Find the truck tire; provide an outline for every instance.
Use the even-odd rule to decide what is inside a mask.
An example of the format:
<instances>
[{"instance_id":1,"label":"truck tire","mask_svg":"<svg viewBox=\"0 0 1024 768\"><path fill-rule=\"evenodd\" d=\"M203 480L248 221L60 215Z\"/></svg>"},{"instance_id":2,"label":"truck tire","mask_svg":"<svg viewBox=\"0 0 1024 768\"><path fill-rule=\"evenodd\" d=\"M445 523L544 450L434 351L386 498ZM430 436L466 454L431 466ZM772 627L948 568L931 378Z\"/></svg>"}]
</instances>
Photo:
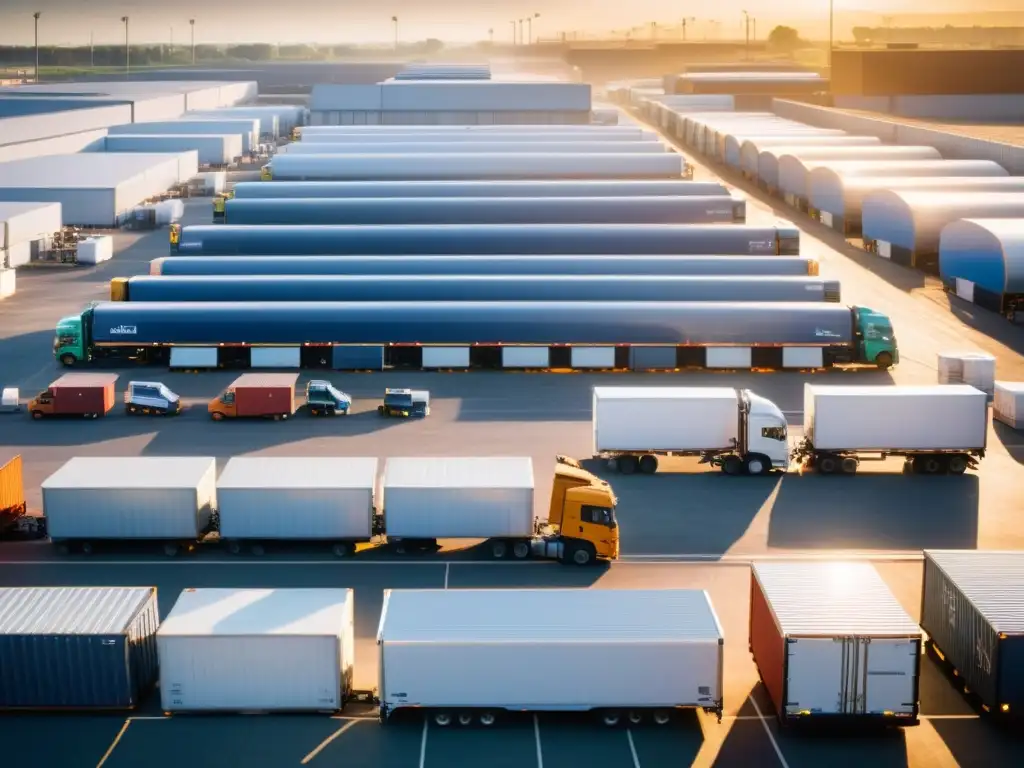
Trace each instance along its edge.
<instances>
[{"instance_id":1,"label":"truck tire","mask_svg":"<svg viewBox=\"0 0 1024 768\"><path fill-rule=\"evenodd\" d=\"M72 354L66 353L60 356L60 360L61 364L65 367L72 367L77 361L76 357Z\"/></svg>"},{"instance_id":2,"label":"truck tire","mask_svg":"<svg viewBox=\"0 0 1024 768\"><path fill-rule=\"evenodd\" d=\"M176 557L180 550L180 546L176 543L165 543L163 547L164 554L168 557Z\"/></svg>"},{"instance_id":3,"label":"truck tire","mask_svg":"<svg viewBox=\"0 0 1024 768\"><path fill-rule=\"evenodd\" d=\"M136 415L138 413L138 409L133 405L128 405L126 409L128 414L132 415Z\"/></svg>"},{"instance_id":4,"label":"truck tire","mask_svg":"<svg viewBox=\"0 0 1024 768\"><path fill-rule=\"evenodd\" d=\"M622 713L617 710L612 709L608 710L605 710L599 713L598 717L601 724L608 728L618 728L622 721Z\"/></svg>"},{"instance_id":5,"label":"truck tire","mask_svg":"<svg viewBox=\"0 0 1024 768\"><path fill-rule=\"evenodd\" d=\"M444 711L438 711L433 713L432 717L434 724L440 727L445 728L451 725L452 721L452 716L450 712Z\"/></svg>"},{"instance_id":6,"label":"truck tire","mask_svg":"<svg viewBox=\"0 0 1024 768\"><path fill-rule=\"evenodd\" d=\"M941 473L943 467L939 456L933 455L920 455L914 457L913 464L913 470L915 474L926 475L933 475Z\"/></svg>"},{"instance_id":7,"label":"truck tire","mask_svg":"<svg viewBox=\"0 0 1024 768\"><path fill-rule=\"evenodd\" d=\"M526 541L516 541L512 547L512 554L515 559L521 560L529 558L531 551L530 543Z\"/></svg>"},{"instance_id":8,"label":"truck tire","mask_svg":"<svg viewBox=\"0 0 1024 768\"><path fill-rule=\"evenodd\" d=\"M93 546L90 542L86 541L81 543L80 548L81 553L85 555L89 555L93 554L94 550Z\"/></svg>"},{"instance_id":9,"label":"truck tire","mask_svg":"<svg viewBox=\"0 0 1024 768\"><path fill-rule=\"evenodd\" d=\"M829 454L823 454L816 457L816 466L819 474L826 475L835 474L840 467L840 463L836 457Z\"/></svg>"},{"instance_id":10,"label":"truck tire","mask_svg":"<svg viewBox=\"0 0 1024 768\"><path fill-rule=\"evenodd\" d=\"M876 357L874 362L877 368L881 370L889 370L893 365L893 358L891 354L887 352L881 352Z\"/></svg>"},{"instance_id":11,"label":"truck tire","mask_svg":"<svg viewBox=\"0 0 1024 768\"><path fill-rule=\"evenodd\" d=\"M355 553L355 545L349 542L340 542L333 545L332 551L335 556L341 558L347 558L353 556Z\"/></svg>"},{"instance_id":12,"label":"truck tire","mask_svg":"<svg viewBox=\"0 0 1024 768\"><path fill-rule=\"evenodd\" d=\"M458 725L462 727L467 727L473 724L476 719L473 712L469 710L463 710L458 713L457 718Z\"/></svg>"},{"instance_id":13,"label":"truck tire","mask_svg":"<svg viewBox=\"0 0 1024 768\"><path fill-rule=\"evenodd\" d=\"M658 468L658 456L648 454L641 456L638 463L639 469L641 473L650 475L656 473Z\"/></svg>"},{"instance_id":14,"label":"truck tire","mask_svg":"<svg viewBox=\"0 0 1024 768\"><path fill-rule=\"evenodd\" d=\"M752 454L747 456L744 463L746 473L751 476L759 476L767 474L770 470L771 466L770 462L766 461L764 457L756 454Z\"/></svg>"},{"instance_id":15,"label":"truck tire","mask_svg":"<svg viewBox=\"0 0 1024 768\"><path fill-rule=\"evenodd\" d=\"M215 412L211 414L211 417L213 421L221 421L224 419L224 415L219 412Z\"/></svg>"},{"instance_id":16,"label":"truck tire","mask_svg":"<svg viewBox=\"0 0 1024 768\"><path fill-rule=\"evenodd\" d=\"M969 465L969 460L967 456L963 454L953 454L947 458L947 471L953 475L962 475L967 469Z\"/></svg>"},{"instance_id":17,"label":"truck tire","mask_svg":"<svg viewBox=\"0 0 1024 768\"><path fill-rule=\"evenodd\" d=\"M494 559L503 559L508 556L509 548L507 542L499 539L491 542L491 552Z\"/></svg>"},{"instance_id":18,"label":"truck tire","mask_svg":"<svg viewBox=\"0 0 1024 768\"><path fill-rule=\"evenodd\" d=\"M479 713L478 718L479 724L484 727L491 727L496 723L497 717L493 711L486 710Z\"/></svg>"},{"instance_id":19,"label":"truck tire","mask_svg":"<svg viewBox=\"0 0 1024 768\"><path fill-rule=\"evenodd\" d=\"M632 456L622 456L617 459L618 470L621 474L630 475L635 473L639 467L639 463L636 457Z\"/></svg>"},{"instance_id":20,"label":"truck tire","mask_svg":"<svg viewBox=\"0 0 1024 768\"><path fill-rule=\"evenodd\" d=\"M35 410L37 411L32 411L31 415L34 420L41 420L44 416L44 415L41 411Z\"/></svg>"},{"instance_id":21,"label":"truck tire","mask_svg":"<svg viewBox=\"0 0 1024 768\"><path fill-rule=\"evenodd\" d=\"M739 456L733 455L729 455L724 457L721 463L721 469L724 474L732 476L740 474L744 466L743 461Z\"/></svg>"},{"instance_id":22,"label":"truck tire","mask_svg":"<svg viewBox=\"0 0 1024 768\"><path fill-rule=\"evenodd\" d=\"M851 475L856 474L859 466L859 461L853 457L843 457L840 464L842 474Z\"/></svg>"},{"instance_id":23,"label":"truck tire","mask_svg":"<svg viewBox=\"0 0 1024 768\"><path fill-rule=\"evenodd\" d=\"M663 709L658 709L653 712L652 719L655 725L662 726L668 725L671 721L671 711Z\"/></svg>"},{"instance_id":24,"label":"truck tire","mask_svg":"<svg viewBox=\"0 0 1024 768\"><path fill-rule=\"evenodd\" d=\"M226 544L226 548L229 553L233 555L237 555L241 554L242 548L241 543L236 540L229 540Z\"/></svg>"},{"instance_id":25,"label":"truck tire","mask_svg":"<svg viewBox=\"0 0 1024 768\"><path fill-rule=\"evenodd\" d=\"M596 562L596 553L592 545L588 543L582 542L568 545L567 550L567 562L579 566L584 567L592 565Z\"/></svg>"}]
</instances>

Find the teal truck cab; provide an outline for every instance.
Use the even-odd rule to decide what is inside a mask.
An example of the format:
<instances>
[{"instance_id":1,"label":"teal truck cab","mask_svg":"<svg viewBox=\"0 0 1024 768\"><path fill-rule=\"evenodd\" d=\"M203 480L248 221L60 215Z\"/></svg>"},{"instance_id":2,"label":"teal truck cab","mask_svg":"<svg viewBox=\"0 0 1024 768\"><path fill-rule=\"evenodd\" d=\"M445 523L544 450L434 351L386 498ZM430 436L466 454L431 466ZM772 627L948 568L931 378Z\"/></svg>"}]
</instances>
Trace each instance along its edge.
<instances>
[{"instance_id":1,"label":"teal truck cab","mask_svg":"<svg viewBox=\"0 0 1024 768\"><path fill-rule=\"evenodd\" d=\"M337 389L327 381L321 380L312 380L306 384L306 409L311 416L323 416L348 415L352 405L352 398L346 393Z\"/></svg>"},{"instance_id":2,"label":"teal truck cab","mask_svg":"<svg viewBox=\"0 0 1024 768\"><path fill-rule=\"evenodd\" d=\"M383 403L378 406L378 412L383 416L395 416L402 417L415 416L424 417L429 415L429 392L406 389L386 389Z\"/></svg>"},{"instance_id":3,"label":"teal truck cab","mask_svg":"<svg viewBox=\"0 0 1024 768\"><path fill-rule=\"evenodd\" d=\"M853 307L854 327L856 349L852 350L856 359L852 362L871 364L882 370L886 370L899 363L898 345L893 329L891 320L888 316L866 307L857 306Z\"/></svg>"}]
</instances>

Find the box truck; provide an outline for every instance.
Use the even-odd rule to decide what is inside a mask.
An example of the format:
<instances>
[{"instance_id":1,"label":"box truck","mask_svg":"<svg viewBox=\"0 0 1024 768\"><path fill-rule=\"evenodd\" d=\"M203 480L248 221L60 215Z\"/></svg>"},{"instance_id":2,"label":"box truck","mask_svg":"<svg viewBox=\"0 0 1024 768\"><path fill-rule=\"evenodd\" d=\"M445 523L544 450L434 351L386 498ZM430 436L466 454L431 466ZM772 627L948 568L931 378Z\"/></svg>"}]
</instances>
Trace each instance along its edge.
<instances>
[{"instance_id":1,"label":"box truck","mask_svg":"<svg viewBox=\"0 0 1024 768\"><path fill-rule=\"evenodd\" d=\"M62 376L55 381L45 390L29 402L28 411L35 420L51 416L78 416L95 419L105 414L113 408L115 399L115 384L119 375L108 373L70 373Z\"/></svg>"},{"instance_id":2,"label":"box truck","mask_svg":"<svg viewBox=\"0 0 1024 768\"><path fill-rule=\"evenodd\" d=\"M595 457L607 461L609 468L625 474L656 472L660 456L695 456L728 474L762 475L777 469L785 471L790 461L786 418L776 404L750 391L726 388L667 387L594 387L592 419Z\"/></svg>"},{"instance_id":3,"label":"box truck","mask_svg":"<svg viewBox=\"0 0 1024 768\"><path fill-rule=\"evenodd\" d=\"M988 426L987 394L967 385L901 386L826 386L806 384L804 394L804 440L794 449L792 460L823 474L855 474L861 461L901 457L905 458L905 468L915 474L961 474L984 457Z\"/></svg>"},{"instance_id":4,"label":"box truck","mask_svg":"<svg viewBox=\"0 0 1024 768\"><path fill-rule=\"evenodd\" d=\"M698 707L721 717L723 704L723 631L706 591L697 590L524 589L454 589L450 590L386 590L378 632L380 721L384 723L404 709L426 710L433 726L491 726L506 711L593 712L605 726L635 726L646 721L666 726L677 709Z\"/></svg>"},{"instance_id":5,"label":"box truck","mask_svg":"<svg viewBox=\"0 0 1024 768\"><path fill-rule=\"evenodd\" d=\"M208 412L214 421L237 418L271 418L276 421L284 420L296 412L295 391L298 373L256 373L241 375L222 393L208 404Z\"/></svg>"},{"instance_id":6,"label":"box truck","mask_svg":"<svg viewBox=\"0 0 1024 768\"><path fill-rule=\"evenodd\" d=\"M877 722L900 725L918 725L922 631L899 603L872 565L865 563L819 562L756 562L752 565L750 593L749 648L781 726L804 721L826 721Z\"/></svg>"}]
</instances>

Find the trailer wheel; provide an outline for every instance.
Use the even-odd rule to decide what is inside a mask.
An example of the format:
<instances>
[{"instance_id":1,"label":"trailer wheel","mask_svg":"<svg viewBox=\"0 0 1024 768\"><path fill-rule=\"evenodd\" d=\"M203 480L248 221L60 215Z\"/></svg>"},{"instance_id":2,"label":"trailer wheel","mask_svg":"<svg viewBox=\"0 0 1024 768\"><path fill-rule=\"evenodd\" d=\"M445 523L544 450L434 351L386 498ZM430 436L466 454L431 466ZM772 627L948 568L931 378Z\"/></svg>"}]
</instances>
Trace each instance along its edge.
<instances>
[{"instance_id":1,"label":"trailer wheel","mask_svg":"<svg viewBox=\"0 0 1024 768\"><path fill-rule=\"evenodd\" d=\"M350 543L343 543L335 543L332 548L332 551L335 556L341 558L345 558L350 557L355 554L355 545Z\"/></svg>"},{"instance_id":2,"label":"trailer wheel","mask_svg":"<svg viewBox=\"0 0 1024 768\"><path fill-rule=\"evenodd\" d=\"M531 553L531 548L529 542L522 541L518 541L513 544L512 551L514 558L520 560L528 558Z\"/></svg>"},{"instance_id":3,"label":"trailer wheel","mask_svg":"<svg viewBox=\"0 0 1024 768\"><path fill-rule=\"evenodd\" d=\"M644 715L643 711L639 710L630 710L628 714L628 721L631 726L635 726L641 724L644 719Z\"/></svg>"},{"instance_id":4,"label":"trailer wheel","mask_svg":"<svg viewBox=\"0 0 1024 768\"><path fill-rule=\"evenodd\" d=\"M449 726L452 721L452 717L450 713L445 711L434 712L433 720L436 725L443 728Z\"/></svg>"},{"instance_id":5,"label":"trailer wheel","mask_svg":"<svg viewBox=\"0 0 1024 768\"><path fill-rule=\"evenodd\" d=\"M458 713L457 720L459 725L463 727L469 727L475 720L473 713L470 711L462 711Z\"/></svg>"},{"instance_id":6,"label":"trailer wheel","mask_svg":"<svg viewBox=\"0 0 1024 768\"><path fill-rule=\"evenodd\" d=\"M851 475L856 474L859 466L859 461L853 457L844 457L841 462L841 470L843 474Z\"/></svg>"},{"instance_id":7,"label":"trailer wheel","mask_svg":"<svg viewBox=\"0 0 1024 768\"><path fill-rule=\"evenodd\" d=\"M257 543L252 545L250 549L251 553L255 556L261 556L265 554L265 550L263 545Z\"/></svg>"},{"instance_id":8,"label":"trailer wheel","mask_svg":"<svg viewBox=\"0 0 1024 768\"><path fill-rule=\"evenodd\" d=\"M634 474L639 467L639 463L636 457L632 456L622 456L617 459L618 469L621 474L630 475Z\"/></svg>"},{"instance_id":9,"label":"trailer wheel","mask_svg":"<svg viewBox=\"0 0 1024 768\"><path fill-rule=\"evenodd\" d=\"M914 457L913 466L914 474L933 475L940 473L942 469L942 463L937 455L922 455Z\"/></svg>"},{"instance_id":10,"label":"trailer wheel","mask_svg":"<svg viewBox=\"0 0 1024 768\"><path fill-rule=\"evenodd\" d=\"M622 719L621 713L617 710L607 710L600 714L600 720L603 725L609 728L613 728L618 727Z\"/></svg>"},{"instance_id":11,"label":"trailer wheel","mask_svg":"<svg viewBox=\"0 0 1024 768\"><path fill-rule=\"evenodd\" d=\"M495 713L488 711L484 711L479 714L478 719L479 724L484 727L492 727L495 723L497 719Z\"/></svg>"},{"instance_id":12,"label":"trailer wheel","mask_svg":"<svg viewBox=\"0 0 1024 768\"><path fill-rule=\"evenodd\" d=\"M502 559L506 557L508 553L508 544L503 540L495 540L491 542L491 548L492 556L496 559Z\"/></svg>"},{"instance_id":13,"label":"trailer wheel","mask_svg":"<svg viewBox=\"0 0 1024 768\"><path fill-rule=\"evenodd\" d=\"M727 475L738 475L743 467L743 462L737 455L731 455L724 457L721 463L722 472Z\"/></svg>"},{"instance_id":14,"label":"trailer wheel","mask_svg":"<svg viewBox=\"0 0 1024 768\"><path fill-rule=\"evenodd\" d=\"M655 724L659 726L664 726L670 723L671 719L671 712L663 709L658 709L653 712L652 719Z\"/></svg>"},{"instance_id":15,"label":"trailer wheel","mask_svg":"<svg viewBox=\"0 0 1024 768\"><path fill-rule=\"evenodd\" d=\"M887 370L893 366L893 358L891 354L887 352L880 352L875 359L875 364L878 369L883 370Z\"/></svg>"},{"instance_id":16,"label":"trailer wheel","mask_svg":"<svg viewBox=\"0 0 1024 768\"><path fill-rule=\"evenodd\" d=\"M166 543L163 547L164 554L168 557L174 557L178 555L180 548L178 544L174 543Z\"/></svg>"},{"instance_id":17,"label":"trailer wheel","mask_svg":"<svg viewBox=\"0 0 1024 768\"><path fill-rule=\"evenodd\" d=\"M238 555L241 553L242 549L240 542L233 540L228 541L226 547L228 552L233 555Z\"/></svg>"},{"instance_id":18,"label":"trailer wheel","mask_svg":"<svg viewBox=\"0 0 1024 768\"><path fill-rule=\"evenodd\" d=\"M89 542L82 542L80 548L81 553L85 555L89 555L93 554L93 545Z\"/></svg>"},{"instance_id":19,"label":"trailer wheel","mask_svg":"<svg viewBox=\"0 0 1024 768\"><path fill-rule=\"evenodd\" d=\"M967 470L969 463L968 457L962 454L954 454L948 457L947 467L948 473L955 475L962 475Z\"/></svg>"},{"instance_id":20,"label":"trailer wheel","mask_svg":"<svg viewBox=\"0 0 1024 768\"><path fill-rule=\"evenodd\" d=\"M839 468L839 463L836 457L826 454L817 457L816 463L818 472L823 475L830 475L835 473Z\"/></svg>"},{"instance_id":21,"label":"trailer wheel","mask_svg":"<svg viewBox=\"0 0 1024 768\"><path fill-rule=\"evenodd\" d=\"M658 458L654 455L645 455L639 458L639 469L641 473L650 475L656 473L658 468Z\"/></svg>"}]
</instances>

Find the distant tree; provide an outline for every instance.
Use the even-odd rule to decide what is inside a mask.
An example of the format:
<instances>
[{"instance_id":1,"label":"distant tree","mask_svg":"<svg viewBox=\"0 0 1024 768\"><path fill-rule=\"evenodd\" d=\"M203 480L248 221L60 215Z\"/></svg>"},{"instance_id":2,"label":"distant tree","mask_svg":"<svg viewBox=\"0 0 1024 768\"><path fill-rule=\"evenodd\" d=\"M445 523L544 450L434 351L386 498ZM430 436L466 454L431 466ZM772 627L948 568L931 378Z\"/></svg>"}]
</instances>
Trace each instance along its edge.
<instances>
[{"instance_id":1,"label":"distant tree","mask_svg":"<svg viewBox=\"0 0 1024 768\"><path fill-rule=\"evenodd\" d=\"M805 46L805 44L801 39L798 31L794 28L788 26L780 25L771 30L768 37L769 46L780 51L791 51Z\"/></svg>"}]
</instances>

